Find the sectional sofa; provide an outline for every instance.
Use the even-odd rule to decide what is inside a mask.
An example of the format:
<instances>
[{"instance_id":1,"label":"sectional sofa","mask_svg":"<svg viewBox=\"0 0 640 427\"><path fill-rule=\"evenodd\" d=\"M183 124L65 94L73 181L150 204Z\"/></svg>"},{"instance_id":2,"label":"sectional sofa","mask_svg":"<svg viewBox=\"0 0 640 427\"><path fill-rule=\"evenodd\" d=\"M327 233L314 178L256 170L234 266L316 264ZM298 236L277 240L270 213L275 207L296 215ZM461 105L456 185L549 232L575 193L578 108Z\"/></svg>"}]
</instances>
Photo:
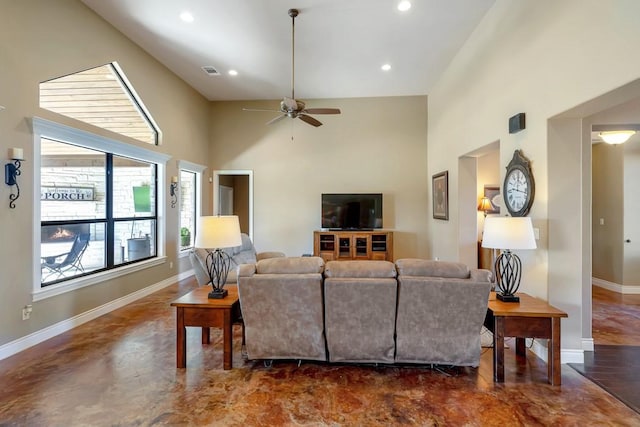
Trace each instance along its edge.
<instances>
[{"instance_id":1,"label":"sectional sofa","mask_svg":"<svg viewBox=\"0 0 640 427\"><path fill-rule=\"evenodd\" d=\"M330 261L326 263L319 257L281 258L262 259L254 264L243 264L238 267L238 289L245 328L247 357L252 360L296 359L346 363L423 364L478 366L480 359L480 333L486 313L492 277L490 271L471 269L460 263L414 259L400 259L394 263L387 261Z\"/></svg>"}]
</instances>

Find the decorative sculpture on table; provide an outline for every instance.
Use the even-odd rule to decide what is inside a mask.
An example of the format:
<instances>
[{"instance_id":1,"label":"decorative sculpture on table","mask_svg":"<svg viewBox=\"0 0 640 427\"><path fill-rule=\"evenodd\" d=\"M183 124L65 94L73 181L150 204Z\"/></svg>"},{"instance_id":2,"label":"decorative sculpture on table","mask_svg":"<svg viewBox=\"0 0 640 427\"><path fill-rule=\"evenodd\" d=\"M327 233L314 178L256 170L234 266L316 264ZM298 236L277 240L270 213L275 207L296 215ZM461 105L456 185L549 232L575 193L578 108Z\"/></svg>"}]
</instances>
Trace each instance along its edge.
<instances>
[{"instance_id":1,"label":"decorative sculpture on table","mask_svg":"<svg viewBox=\"0 0 640 427\"><path fill-rule=\"evenodd\" d=\"M231 262L230 255L225 252L224 249L242 245L239 221L238 216L219 216L203 216L198 218L196 229L195 247L206 249L207 253L206 262L206 267L212 287L212 291L207 296L212 299L220 299L225 297L228 293L224 286L226 282Z\"/></svg>"}]
</instances>

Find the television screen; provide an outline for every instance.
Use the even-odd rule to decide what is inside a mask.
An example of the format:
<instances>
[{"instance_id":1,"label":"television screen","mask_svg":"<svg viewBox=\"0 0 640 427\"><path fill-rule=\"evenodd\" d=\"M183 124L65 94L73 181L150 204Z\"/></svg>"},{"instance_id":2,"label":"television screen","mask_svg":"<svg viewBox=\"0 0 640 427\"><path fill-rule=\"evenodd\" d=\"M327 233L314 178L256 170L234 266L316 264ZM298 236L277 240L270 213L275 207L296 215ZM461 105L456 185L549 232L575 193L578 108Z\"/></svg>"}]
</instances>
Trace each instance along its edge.
<instances>
[{"instance_id":1,"label":"television screen","mask_svg":"<svg viewBox=\"0 0 640 427\"><path fill-rule=\"evenodd\" d=\"M331 229L347 229L364 230L369 229L382 228L383 219L382 210L382 193L373 193L371 194L322 194L322 222L321 227Z\"/></svg>"}]
</instances>

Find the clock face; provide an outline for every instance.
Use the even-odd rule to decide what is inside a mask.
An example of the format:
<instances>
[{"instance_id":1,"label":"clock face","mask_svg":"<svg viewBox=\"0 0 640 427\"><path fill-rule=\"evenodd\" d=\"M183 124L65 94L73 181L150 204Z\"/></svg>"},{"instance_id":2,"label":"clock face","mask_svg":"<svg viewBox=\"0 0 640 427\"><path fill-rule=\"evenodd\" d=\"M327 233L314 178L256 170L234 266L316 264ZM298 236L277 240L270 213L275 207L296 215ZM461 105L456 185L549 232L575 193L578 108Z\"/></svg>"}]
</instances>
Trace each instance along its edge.
<instances>
[{"instance_id":1,"label":"clock face","mask_svg":"<svg viewBox=\"0 0 640 427\"><path fill-rule=\"evenodd\" d=\"M508 175L505 180L505 200L510 211L517 212L521 211L528 204L530 191L529 181L521 169L513 169Z\"/></svg>"},{"instance_id":2,"label":"clock face","mask_svg":"<svg viewBox=\"0 0 640 427\"><path fill-rule=\"evenodd\" d=\"M516 150L511 161L507 167L503 188L503 196L505 205L511 216L526 216L531 208L534 199L535 187L534 180L529 161L523 155L521 150Z\"/></svg>"}]
</instances>

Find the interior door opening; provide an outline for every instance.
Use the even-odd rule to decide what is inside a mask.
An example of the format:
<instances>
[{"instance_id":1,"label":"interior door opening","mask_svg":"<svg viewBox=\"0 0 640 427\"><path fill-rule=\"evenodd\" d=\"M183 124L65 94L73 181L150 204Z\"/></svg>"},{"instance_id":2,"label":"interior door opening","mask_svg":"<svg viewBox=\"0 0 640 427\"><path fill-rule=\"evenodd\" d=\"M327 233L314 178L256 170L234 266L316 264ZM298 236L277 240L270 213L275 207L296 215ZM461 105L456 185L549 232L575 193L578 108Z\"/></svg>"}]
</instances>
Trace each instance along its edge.
<instances>
[{"instance_id":1,"label":"interior door opening","mask_svg":"<svg viewBox=\"0 0 640 427\"><path fill-rule=\"evenodd\" d=\"M241 231L247 234L253 240L253 171L249 170L216 170L213 174L213 211L214 215L237 215L239 219Z\"/></svg>"}]
</instances>

